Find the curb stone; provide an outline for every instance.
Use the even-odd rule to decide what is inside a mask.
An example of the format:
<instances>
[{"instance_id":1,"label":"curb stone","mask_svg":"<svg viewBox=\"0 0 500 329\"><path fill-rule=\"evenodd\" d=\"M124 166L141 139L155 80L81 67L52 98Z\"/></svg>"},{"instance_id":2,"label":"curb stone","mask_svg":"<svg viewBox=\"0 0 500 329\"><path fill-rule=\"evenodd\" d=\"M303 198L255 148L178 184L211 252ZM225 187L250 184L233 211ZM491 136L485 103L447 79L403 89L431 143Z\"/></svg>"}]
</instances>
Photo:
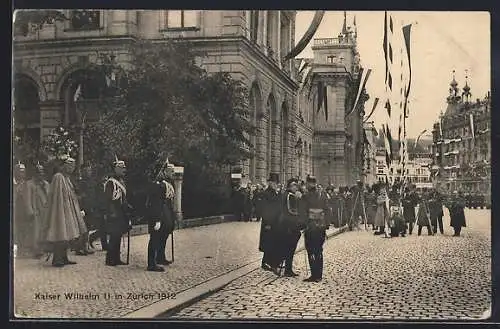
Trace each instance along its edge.
<instances>
[{"instance_id":1,"label":"curb stone","mask_svg":"<svg viewBox=\"0 0 500 329\"><path fill-rule=\"evenodd\" d=\"M237 279L254 271L259 269L261 260L260 259L251 262L236 269L208 280L202 283L175 294L175 298L162 300L132 312L124 316L124 318L131 319L148 319L162 317L166 317L177 312L181 309L193 304L202 299L222 289L229 284ZM347 231L347 227L345 226L340 228L327 231L326 240ZM296 253L302 252L306 246L297 247Z\"/></svg>"}]
</instances>

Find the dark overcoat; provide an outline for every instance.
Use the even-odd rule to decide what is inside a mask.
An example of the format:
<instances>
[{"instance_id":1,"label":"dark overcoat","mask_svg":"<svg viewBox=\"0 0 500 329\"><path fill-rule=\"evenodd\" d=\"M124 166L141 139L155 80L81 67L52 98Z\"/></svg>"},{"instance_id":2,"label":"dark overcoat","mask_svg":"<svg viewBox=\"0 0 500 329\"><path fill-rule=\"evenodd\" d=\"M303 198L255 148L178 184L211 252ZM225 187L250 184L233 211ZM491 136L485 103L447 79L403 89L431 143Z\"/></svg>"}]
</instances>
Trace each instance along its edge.
<instances>
[{"instance_id":1,"label":"dark overcoat","mask_svg":"<svg viewBox=\"0 0 500 329\"><path fill-rule=\"evenodd\" d=\"M402 200L403 208L403 214L405 219L407 223L411 223L415 222L415 209L418 204L419 200L419 198L417 194L413 192L410 192L405 194Z\"/></svg>"},{"instance_id":2,"label":"dark overcoat","mask_svg":"<svg viewBox=\"0 0 500 329\"><path fill-rule=\"evenodd\" d=\"M279 231L279 225L282 209L283 195L269 187L263 192L263 203L261 227L259 243L259 250L263 252L271 251L275 246Z\"/></svg>"},{"instance_id":3,"label":"dark overcoat","mask_svg":"<svg viewBox=\"0 0 500 329\"><path fill-rule=\"evenodd\" d=\"M464 198L459 196L452 199L450 203L449 203L447 207L448 207L450 214L450 220L451 218L450 225L452 227L466 227L466 222L465 218L464 209L466 205L465 199Z\"/></svg>"}]
</instances>

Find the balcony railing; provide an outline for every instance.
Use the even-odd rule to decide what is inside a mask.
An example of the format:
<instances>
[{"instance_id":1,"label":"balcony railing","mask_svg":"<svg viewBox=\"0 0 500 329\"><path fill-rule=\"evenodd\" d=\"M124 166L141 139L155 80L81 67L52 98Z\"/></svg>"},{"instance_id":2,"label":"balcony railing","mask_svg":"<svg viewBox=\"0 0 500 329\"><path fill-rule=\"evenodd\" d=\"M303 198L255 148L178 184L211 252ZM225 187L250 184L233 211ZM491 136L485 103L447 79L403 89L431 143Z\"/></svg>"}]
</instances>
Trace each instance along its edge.
<instances>
[{"instance_id":1,"label":"balcony railing","mask_svg":"<svg viewBox=\"0 0 500 329\"><path fill-rule=\"evenodd\" d=\"M345 38L340 38L336 37L338 38L322 38L314 39L313 46L319 47L326 46L338 45L345 44L349 44L351 43L349 39L347 37Z\"/></svg>"}]
</instances>

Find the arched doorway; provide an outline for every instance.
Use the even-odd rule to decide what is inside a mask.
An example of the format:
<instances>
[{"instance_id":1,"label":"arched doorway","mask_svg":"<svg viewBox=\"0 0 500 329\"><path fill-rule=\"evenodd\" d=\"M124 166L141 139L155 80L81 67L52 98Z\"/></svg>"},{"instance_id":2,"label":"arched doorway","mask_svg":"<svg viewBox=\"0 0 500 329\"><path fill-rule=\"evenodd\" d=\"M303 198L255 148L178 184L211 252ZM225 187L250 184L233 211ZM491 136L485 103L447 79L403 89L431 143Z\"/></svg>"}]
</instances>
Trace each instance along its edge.
<instances>
[{"instance_id":1,"label":"arched doorway","mask_svg":"<svg viewBox=\"0 0 500 329\"><path fill-rule=\"evenodd\" d=\"M14 101L13 105L15 134L24 142L25 141L33 145L34 148L39 146L41 135L41 129L40 125L41 119L40 106L39 91L38 86L34 80L27 76L22 74L19 74L14 76Z\"/></svg>"},{"instance_id":2,"label":"arched doorway","mask_svg":"<svg viewBox=\"0 0 500 329\"><path fill-rule=\"evenodd\" d=\"M261 106L262 99L260 90L257 83L253 83L250 90L249 99L249 108L251 115L252 119L252 123L257 127L257 114L261 112L262 104ZM250 180L254 181L257 175L257 164L258 154L257 156L258 151L257 139L256 135L260 133L258 131L257 134L251 135L250 140L252 145L257 151L253 153L250 159L249 164L249 171L248 175Z\"/></svg>"},{"instance_id":3,"label":"arched doorway","mask_svg":"<svg viewBox=\"0 0 500 329\"><path fill-rule=\"evenodd\" d=\"M288 174L288 167L290 162L288 156L289 158L289 116L288 107L286 103L287 102L283 102L281 112L281 142L280 140L281 148L281 180L284 181L289 178L287 174Z\"/></svg>"}]
</instances>

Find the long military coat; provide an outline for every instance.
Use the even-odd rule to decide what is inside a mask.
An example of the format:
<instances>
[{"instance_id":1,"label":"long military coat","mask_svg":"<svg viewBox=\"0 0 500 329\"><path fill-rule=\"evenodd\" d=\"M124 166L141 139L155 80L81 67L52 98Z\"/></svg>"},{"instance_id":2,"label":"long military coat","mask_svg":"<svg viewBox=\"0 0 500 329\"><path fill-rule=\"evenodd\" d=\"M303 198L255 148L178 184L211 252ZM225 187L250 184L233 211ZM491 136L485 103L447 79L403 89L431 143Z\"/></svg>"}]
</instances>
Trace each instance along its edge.
<instances>
[{"instance_id":1,"label":"long military coat","mask_svg":"<svg viewBox=\"0 0 500 329\"><path fill-rule=\"evenodd\" d=\"M42 238L42 230L44 218L47 208L49 189L49 183L45 180L41 180L31 179L26 184L26 208L27 218L30 218L30 231L27 237L31 242L29 247L39 248Z\"/></svg>"},{"instance_id":2,"label":"long military coat","mask_svg":"<svg viewBox=\"0 0 500 329\"><path fill-rule=\"evenodd\" d=\"M271 251L275 246L279 231L279 226L282 209L283 196L280 192L275 191L268 187L263 193L263 207L259 245L259 250L264 252Z\"/></svg>"}]
</instances>

